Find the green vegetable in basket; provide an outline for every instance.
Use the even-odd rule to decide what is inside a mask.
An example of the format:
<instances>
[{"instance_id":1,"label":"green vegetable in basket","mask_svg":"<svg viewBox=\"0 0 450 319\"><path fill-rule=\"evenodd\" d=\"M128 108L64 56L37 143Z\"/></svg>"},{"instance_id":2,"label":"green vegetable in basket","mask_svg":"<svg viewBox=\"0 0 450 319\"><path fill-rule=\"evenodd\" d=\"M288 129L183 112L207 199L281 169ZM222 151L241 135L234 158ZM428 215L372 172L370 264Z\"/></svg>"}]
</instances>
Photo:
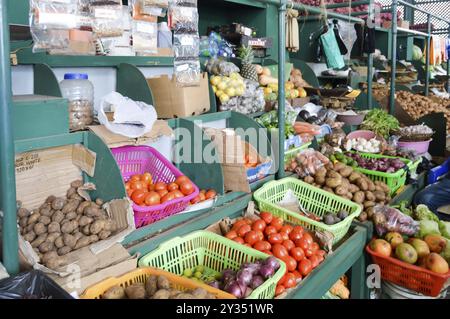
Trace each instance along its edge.
<instances>
[{"instance_id":1,"label":"green vegetable in basket","mask_svg":"<svg viewBox=\"0 0 450 319\"><path fill-rule=\"evenodd\" d=\"M439 229L442 236L448 239L450 239L450 222L440 221L438 222L439 226Z\"/></svg>"},{"instance_id":2,"label":"green vegetable in basket","mask_svg":"<svg viewBox=\"0 0 450 319\"><path fill-rule=\"evenodd\" d=\"M421 220L431 220L437 222L435 223L439 222L439 219L426 205L420 204L416 207L415 212L415 219L420 221Z\"/></svg>"},{"instance_id":3,"label":"green vegetable in basket","mask_svg":"<svg viewBox=\"0 0 450 319\"><path fill-rule=\"evenodd\" d=\"M447 243L445 247L442 251L440 255L449 263L450 263L450 240L448 239L446 239Z\"/></svg>"},{"instance_id":4,"label":"green vegetable in basket","mask_svg":"<svg viewBox=\"0 0 450 319\"><path fill-rule=\"evenodd\" d=\"M420 238L424 238L426 235L430 235L432 234L436 235L440 235L439 226L440 225L436 222L431 220L421 220L419 223L419 230L418 235Z\"/></svg>"},{"instance_id":5,"label":"green vegetable in basket","mask_svg":"<svg viewBox=\"0 0 450 319\"><path fill-rule=\"evenodd\" d=\"M395 131L400 128L398 120L393 116L389 114L385 111L380 109L372 109L366 116L360 128L364 130L369 130L385 138L388 138L391 131Z\"/></svg>"}]
</instances>

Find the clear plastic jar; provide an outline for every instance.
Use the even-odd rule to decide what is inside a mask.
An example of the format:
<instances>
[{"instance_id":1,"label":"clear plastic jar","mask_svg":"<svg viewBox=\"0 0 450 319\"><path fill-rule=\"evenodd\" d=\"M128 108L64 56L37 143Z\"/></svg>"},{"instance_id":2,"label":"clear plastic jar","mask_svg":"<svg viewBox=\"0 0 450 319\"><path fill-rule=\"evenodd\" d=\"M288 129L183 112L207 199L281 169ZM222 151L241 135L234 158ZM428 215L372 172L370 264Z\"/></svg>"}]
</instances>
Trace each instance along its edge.
<instances>
[{"instance_id":1,"label":"clear plastic jar","mask_svg":"<svg viewBox=\"0 0 450 319\"><path fill-rule=\"evenodd\" d=\"M92 124L93 120L94 88L92 84L88 79L88 75L86 74L68 73L64 75L64 79L60 84L63 97L67 99L69 103L69 122L71 131L83 130L88 125Z\"/></svg>"}]
</instances>

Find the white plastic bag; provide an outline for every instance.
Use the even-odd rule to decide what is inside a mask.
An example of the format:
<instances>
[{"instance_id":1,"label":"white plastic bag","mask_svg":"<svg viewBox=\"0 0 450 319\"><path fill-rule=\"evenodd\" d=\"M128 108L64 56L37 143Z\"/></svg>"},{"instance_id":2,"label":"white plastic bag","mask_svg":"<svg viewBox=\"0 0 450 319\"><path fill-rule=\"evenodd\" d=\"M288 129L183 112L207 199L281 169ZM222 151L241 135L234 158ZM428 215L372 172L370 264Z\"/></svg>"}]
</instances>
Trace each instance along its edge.
<instances>
[{"instance_id":1,"label":"white plastic bag","mask_svg":"<svg viewBox=\"0 0 450 319\"><path fill-rule=\"evenodd\" d=\"M143 102L137 102L116 92L112 92L102 98L99 108L97 107L98 118L99 122L112 132L121 135L132 138L136 138L150 132L157 118L157 114L154 107ZM111 123L107 117L105 112L110 112L110 111L114 112L114 119Z\"/></svg>"}]
</instances>

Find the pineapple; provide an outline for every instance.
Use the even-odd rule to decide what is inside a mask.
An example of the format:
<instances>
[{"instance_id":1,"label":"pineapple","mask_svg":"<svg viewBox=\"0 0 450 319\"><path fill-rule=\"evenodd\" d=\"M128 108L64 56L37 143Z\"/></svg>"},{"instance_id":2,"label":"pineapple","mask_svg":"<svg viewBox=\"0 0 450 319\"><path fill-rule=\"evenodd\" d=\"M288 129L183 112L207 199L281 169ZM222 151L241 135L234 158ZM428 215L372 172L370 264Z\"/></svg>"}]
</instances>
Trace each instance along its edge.
<instances>
[{"instance_id":1,"label":"pineapple","mask_svg":"<svg viewBox=\"0 0 450 319\"><path fill-rule=\"evenodd\" d=\"M258 77L257 73L256 66L252 64L254 59L254 53L252 47L248 46L242 46L239 50L239 57L242 61L242 64L240 73L243 78L258 82Z\"/></svg>"}]
</instances>

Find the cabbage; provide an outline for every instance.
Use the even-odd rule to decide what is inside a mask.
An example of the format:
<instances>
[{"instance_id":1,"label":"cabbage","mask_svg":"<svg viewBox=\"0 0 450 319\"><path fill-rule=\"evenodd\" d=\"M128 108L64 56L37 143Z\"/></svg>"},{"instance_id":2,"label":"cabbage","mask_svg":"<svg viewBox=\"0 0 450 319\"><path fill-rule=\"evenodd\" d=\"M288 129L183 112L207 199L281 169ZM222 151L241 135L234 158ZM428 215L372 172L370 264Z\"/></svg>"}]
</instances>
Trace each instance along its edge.
<instances>
[{"instance_id":1,"label":"cabbage","mask_svg":"<svg viewBox=\"0 0 450 319\"><path fill-rule=\"evenodd\" d=\"M426 205L422 204L418 204L415 211L415 219L420 220L431 220L437 222L439 222L439 219Z\"/></svg>"},{"instance_id":2,"label":"cabbage","mask_svg":"<svg viewBox=\"0 0 450 319\"><path fill-rule=\"evenodd\" d=\"M442 236L448 239L450 239L450 222L439 221L439 229Z\"/></svg>"},{"instance_id":3,"label":"cabbage","mask_svg":"<svg viewBox=\"0 0 450 319\"><path fill-rule=\"evenodd\" d=\"M414 61L418 61L422 59L423 55L422 51L419 46L413 45L412 56L412 60Z\"/></svg>"},{"instance_id":4,"label":"cabbage","mask_svg":"<svg viewBox=\"0 0 450 319\"><path fill-rule=\"evenodd\" d=\"M446 247L443 249L440 255L449 263L450 263L450 240L448 239L446 239L447 241Z\"/></svg>"},{"instance_id":5,"label":"cabbage","mask_svg":"<svg viewBox=\"0 0 450 319\"><path fill-rule=\"evenodd\" d=\"M427 235L433 234L438 235L440 235L439 226L439 225L437 222L429 220L421 220L419 223L419 231L418 235L420 238L424 238Z\"/></svg>"}]
</instances>

